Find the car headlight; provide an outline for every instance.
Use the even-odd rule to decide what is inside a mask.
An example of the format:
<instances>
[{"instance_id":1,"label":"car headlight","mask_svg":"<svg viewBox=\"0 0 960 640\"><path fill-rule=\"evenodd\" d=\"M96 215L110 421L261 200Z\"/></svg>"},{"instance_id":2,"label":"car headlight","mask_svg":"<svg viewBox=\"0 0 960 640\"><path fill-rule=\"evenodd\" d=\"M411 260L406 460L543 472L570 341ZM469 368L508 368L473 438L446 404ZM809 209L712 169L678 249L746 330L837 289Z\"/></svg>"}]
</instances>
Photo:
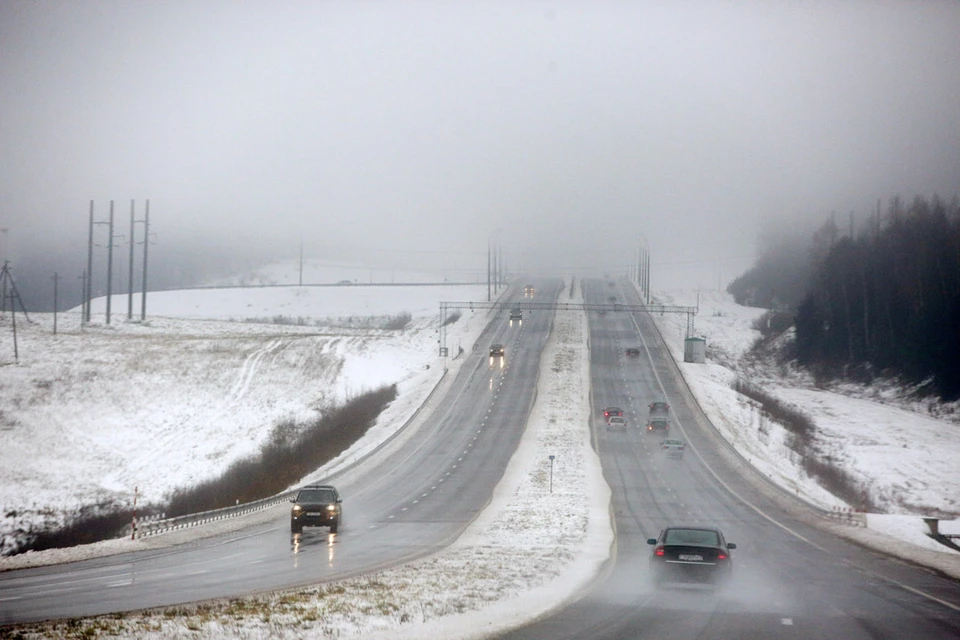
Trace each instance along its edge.
<instances>
[{"instance_id":1,"label":"car headlight","mask_svg":"<svg viewBox=\"0 0 960 640\"><path fill-rule=\"evenodd\" d=\"M327 511L332 512L336 511L336 505L331 505L333 504L326 506Z\"/></svg>"},{"instance_id":2,"label":"car headlight","mask_svg":"<svg viewBox=\"0 0 960 640\"><path fill-rule=\"evenodd\" d=\"M298 514L303 511L303 507L299 505L295 505L292 509L293 513Z\"/></svg>"}]
</instances>

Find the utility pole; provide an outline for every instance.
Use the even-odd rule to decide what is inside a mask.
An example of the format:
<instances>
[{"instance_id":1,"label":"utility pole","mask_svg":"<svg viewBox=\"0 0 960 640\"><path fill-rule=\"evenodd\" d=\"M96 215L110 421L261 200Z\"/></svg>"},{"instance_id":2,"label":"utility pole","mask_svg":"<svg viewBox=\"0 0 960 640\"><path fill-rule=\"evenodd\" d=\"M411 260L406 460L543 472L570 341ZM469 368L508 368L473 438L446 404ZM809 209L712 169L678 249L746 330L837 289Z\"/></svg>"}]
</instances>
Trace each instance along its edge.
<instances>
[{"instance_id":1,"label":"utility pole","mask_svg":"<svg viewBox=\"0 0 960 640\"><path fill-rule=\"evenodd\" d=\"M150 200L146 199L145 208L143 251L142 286L141 311L141 321L145 320L146 314L147 286L147 275L149 236L149 224Z\"/></svg>"},{"instance_id":2,"label":"utility pole","mask_svg":"<svg viewBox=\"0 0 960 640\"><path fill-rule=\"evenodd\" d=\"M91 199L89 209L89 226L88 249L88 256L85 283L84 302L82 314L82 322L90 323L91 317L92 279L93 241L94 217L94 201Z\"/></svg>"},{"instance_id":3,"label":"utility pole","mask_svg":"<svg viewBox=\"0 0 960 640\"><path fill-rule=\"evenodd\" d=\"M498 287L495 289L495 293L499 291L503 284L503 267L502 248L498 245L496 246L497 264L497 283Z\"/></svg>"},{"instance_id":4,"label":"utility pole","mask_svg":"<svg viewBox=\"0 0 960 640\"><path fill-rule=\"evenodd\" d=\"M114 201L111 199L110 204L108 234L108 242L107 246L108 250L107 282L106 315L105 323L109 326L111 317L112 280L113 247L114 207Z\"/></svg>"},{"instance_id":5,"label":"utility pole","mask_svg":"<svg viewBox=\"0 0 960 640\"><path fill-rule=\"evenodd\" d=\"M5 311L6 306L7 290L11 291L9 295L11 302L11 320L13 335L14 354L15 362L19 363L16 321L16 304L19 300L21 309L27 322L30 322L29 318L9 268L9 260L5 260L0 274L3 284L3 291L4 297L3 306Z\"/></svg>"},{"instance_id":6,"label":"utility pole","mask_svg":"<svg viewBox=\"0 0 960 640\"><path fill-rule=\"evenodd\" d=\"M491 285L493 285L495 294L497 288L497 249L496 240L498 235L502 230L497 228L488 238L487 265L488 302L491 301Z\"/></svg>"},{"instance_id":7,"label":"utility pole","mask_svg":"<svg viewBox=\"0 0 960 640\"><path fill-rule=\"evenodd\" d=\"M645 269L645 281L646 303L649 304L650 302L650 256L649 251L646 253L645 260L646 264Z\"/></svg>"},{"instance_id":8,"label":"utility pole","mask_svg":"<svg viewBox=\"0 0 960 640\"><path fill-rule=\"evenodd\" d=\"M302 287L303 285L303 244L302 239L300 243L299 262L299 286Z\"/></svg>"},{"instance_id":9,"label":"utility pole","mask_svg":"<svg viewBox=\"0 0 960 640\"><path fill-rule=\"evenodd\" d=\"M135 201L131 199L130 217L129 250L128 288L128 308L127 319L131 321L133 311L134 269L134 248L135 244L134 227L135 221L134 217Z\"/></svg>"},{"instance_id":10,"label":"utility pole","mask_svg":"<svg viewBox=\"0 0 960 640\"><path fill-rule=\"evenodd\" d=\"M85 269L79 277L81 280L81 299L83 302L81 308L81 319L80 323L81 331L86 321L86 304L85 297L87 293L87 273Z\"/></svg>"},{"instance_id":11,"label":"utility pole","mask_svg":"<svg viewBox=\"0 0 960 640\"><path fill-rule=\"evenodd\" d=\"M499 289L499 246L494 242L493 251L493 275L492 279L493 283L493 292L494 296L498 295Z\"/></svg>"},{"instance_id":12,"label":"utility pole","mask_svg":"<svg viewBox=\"0 0 960 640\"><path fill-rule=\"evenodd\" d=\"M58 298L58 274L56 271L53 276L54 290L54 299L53 322L53 335L57 335L57 320Z\"/></svg>"},{"instance_id":13,"label":"utility pole","mask_svg":"<svg viewBox=\"0 0 960 640\"><path fill-rule=\"evenodd\" d=\"M487 276L488 302L492 301L491 300L491 240L492 239L488 238L487 257Z\"/></svg>"}]
</instances>

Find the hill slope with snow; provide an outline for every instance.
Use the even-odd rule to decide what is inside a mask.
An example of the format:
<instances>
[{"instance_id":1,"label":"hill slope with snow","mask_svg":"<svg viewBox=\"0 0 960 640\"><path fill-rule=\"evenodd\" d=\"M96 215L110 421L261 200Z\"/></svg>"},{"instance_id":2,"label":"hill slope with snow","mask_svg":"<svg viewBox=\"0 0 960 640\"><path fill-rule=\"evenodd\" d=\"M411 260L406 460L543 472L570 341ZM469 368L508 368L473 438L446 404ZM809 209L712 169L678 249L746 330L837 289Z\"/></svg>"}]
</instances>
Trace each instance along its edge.
<instances>
[{"instance_id":1,"label":"hill slope with snow","mask_svg":"<svg viewBox=\"0 0 960 640\"><path fill-rule=\"evenodd\" d=\"M382 385L398 384L399 396L369 436L375 439L414 412L440 378L437 339L440 300L485 300L486 286L373 286L236 288L161 292L148 295L151 310L145 322L125 320L125 297L114 297L112 323L105 324L105 300L94 300L92 323L81 326L79 312L57 314L57 334L53 334L54 314L31 314L29 323L18 314L15 359L11 316L3 320L9 329L0 333L0 407L0 502L4 507L0 524L0 550L10 550L23 531L60 523L83 507L114 504L131 505L136 488L142 501L157 502L174 489L215 477L236 460L257 452L278 423L306 424L329 406ZM469 348L488 320L484 313L469 313L447 327L447 342L454 353L463 344ZM409 314L405 329L382 329L391 320Z\"/></svg>"}]
</instances>

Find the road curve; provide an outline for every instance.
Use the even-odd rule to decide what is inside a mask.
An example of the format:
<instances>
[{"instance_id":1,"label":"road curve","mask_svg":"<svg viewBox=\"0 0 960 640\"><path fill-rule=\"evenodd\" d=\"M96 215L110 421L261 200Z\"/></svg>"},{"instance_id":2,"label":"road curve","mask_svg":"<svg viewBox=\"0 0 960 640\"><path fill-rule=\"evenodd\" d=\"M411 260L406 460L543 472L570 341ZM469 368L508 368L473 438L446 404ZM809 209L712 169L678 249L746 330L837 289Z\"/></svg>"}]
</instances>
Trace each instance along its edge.
<instances>
[{"instance_id":1,"label":"road curve","mask_svg":"<svg viewBox=\"0 0 960 640\"><path fill-rule=\"evenodd\" d=\"M339 535L328 534L326 529L306 529L302 535L291 535L288 510L279 507L275 520L231 533L161 550L132 553L61 565L0 573L0 625L127 611L223 597L231 597L334 580L370 572L435 552L454 540L486 505L520 439L534 399L540 355L552 325L553 312L537 311L512 324L505 313L494 318L481 339L481 350L468 354L449 392L423 426L387 454L354 471L336 482L344 499L344 519ZM560 280L540 280L535 283L539 302L554 301L563 285ZM488 358L486 344L499 341L506 346L506 357L494 360ZM522 290L507 295L521 297Z\"/></svg>"}]
</instances>

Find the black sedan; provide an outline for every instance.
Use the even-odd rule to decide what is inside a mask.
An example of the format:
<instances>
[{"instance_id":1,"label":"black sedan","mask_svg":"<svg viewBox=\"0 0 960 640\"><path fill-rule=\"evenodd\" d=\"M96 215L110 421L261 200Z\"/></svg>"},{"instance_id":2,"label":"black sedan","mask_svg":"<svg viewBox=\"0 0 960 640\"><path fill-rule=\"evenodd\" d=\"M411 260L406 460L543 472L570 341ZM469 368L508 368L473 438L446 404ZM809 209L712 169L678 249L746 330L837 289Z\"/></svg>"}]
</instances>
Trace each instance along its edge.
<instances>
[{"instance_id":1,"label":"black sedan","mask_svg":"<svg viewBox=\"0 0 960 640\"><path fill-rule=\"evenodd\" d=\"M668 582L690 582L718 586L727 582L732 574L732 564L731 551L737 547L734 543L728 543L720 530L714 527L669 527L662 530L658 538L648 540L648 544L653 545L653 551L650 557L650 566L655 583L659 585Z\"/></svg>"}]
</instances>

